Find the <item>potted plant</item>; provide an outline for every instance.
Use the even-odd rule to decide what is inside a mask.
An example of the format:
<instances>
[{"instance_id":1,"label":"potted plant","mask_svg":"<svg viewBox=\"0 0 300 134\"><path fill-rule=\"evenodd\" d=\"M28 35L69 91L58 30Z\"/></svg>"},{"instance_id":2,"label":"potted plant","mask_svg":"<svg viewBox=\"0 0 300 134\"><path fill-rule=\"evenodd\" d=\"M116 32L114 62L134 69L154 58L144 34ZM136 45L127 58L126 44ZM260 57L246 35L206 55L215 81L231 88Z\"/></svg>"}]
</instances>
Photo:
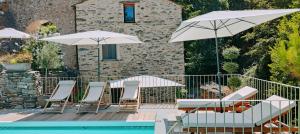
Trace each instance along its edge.
<instances>
[{"instance_id":1,"label":"potted plant","mask_svg":"<svg viewBox=\"0 0 300 134\"><path fill-rule=\"evenodd\" d=\"M19 52L21 53L13 54L6 54L1 56L0 58L0 62L4 68L7 72L20 72L27 71L31 69L32 56L31 53L25 52Z\"/></svg>"}]
</instances>

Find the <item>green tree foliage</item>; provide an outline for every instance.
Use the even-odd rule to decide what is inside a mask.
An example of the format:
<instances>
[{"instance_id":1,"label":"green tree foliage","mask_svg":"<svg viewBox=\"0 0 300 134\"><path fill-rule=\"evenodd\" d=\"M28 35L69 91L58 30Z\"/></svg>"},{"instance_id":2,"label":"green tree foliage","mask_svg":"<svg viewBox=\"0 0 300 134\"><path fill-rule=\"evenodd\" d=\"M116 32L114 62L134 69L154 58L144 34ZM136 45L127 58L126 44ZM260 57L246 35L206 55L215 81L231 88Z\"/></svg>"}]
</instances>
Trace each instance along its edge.
<instances>
[{"instance_id":1,"label":"green tree foliage","mask_svg":"<svg viewBox=\"0 0 300 134\"><path fill-rule=\"evenodd\" d=\"M240 55L240 49L239 49L236 47L229 47L231 48L227 48L223 50L222 54L224 58L224 59L228 60L232 60L237 59Z\"/></svg>"},{"instance_id":2,"label":"green tree foliage","mask_svg":"<svg viewBox=\"0 0 300 134\"><path fill-rule=\"evenodd\" d=\"M233 62L224 62L223 66L223 70L224 70L230 74L236 73L238 71L239 67L239 65L237 63Z\"/></svg>"},{"instance_id":3,"label":"green tree foliage","mask_svg":"<svg viewBox=\"0 0 300 134\"><path fill-rule=\"evenodd\" d=\"M59 55L58 54L60 50L60 49L57 45L48 43L49 44L45 44L41 50L37 52L37 63L39 66L39 68L45 69L46 76L47 74L48 69L55 69L61 67L62 65L61 59Z\"/></svg>"},{"instance_id":4,"label":"green tree foliage","mask_svg":"<svg viewBox=\"0 0 300 134\"><path fill-rule=\"evenodd\" d=\"M52 62L55 63L57 62L53 62L58 60L55 58L59 57L59 54L60 50L58 47L54 46L55 47L51 47L48 45L54 45L48 42L35 40L36 39L32 39L32 40L27 41L24 47L24 49L32 53L33 60L32 65L32 67L34 70L38 70L42 68L45 69L45 67L47 67L47 69L55 69L59 67L59 66L56 66L57 64L53 65L48 65L46 66L46 63L52 64ZM40 37L38 38L43 38L51 35L58 32L58 28L53 24L47 24L49 25L42 26L37 34ZM46 55L50 55L53 56L54 60L53 58L54 61L49 60L51 59L45 59L48 58ZM50 48L54 48L55 50L51 50ZM54 51L52 52L46 52L48 51ZM59 63L60 66L61 64L62 63ZM58 48L58 51L55 51L57 50ZM53 54L55 53L56 55Z\"/></svg>"},{"instance_id":5,"label":"green tree foliage","mask_svg":"<svg viewBox=\"0 0 300 134\"><path fill-rule=\"evenodd\" d=\"M293 84L297 84L298 83L296 82L300 80L300 34L299 30L300 26L300 15L299 13L295 15L290 19L284 18L280 23L278 27L278 31L279 31L278 35L279 37L275 46L271 48L270 55L271 53L271 59L272 63L269 65L271 69L272 77L271 75L271 80L285 83Z\"/></svg>"}]
</instances>

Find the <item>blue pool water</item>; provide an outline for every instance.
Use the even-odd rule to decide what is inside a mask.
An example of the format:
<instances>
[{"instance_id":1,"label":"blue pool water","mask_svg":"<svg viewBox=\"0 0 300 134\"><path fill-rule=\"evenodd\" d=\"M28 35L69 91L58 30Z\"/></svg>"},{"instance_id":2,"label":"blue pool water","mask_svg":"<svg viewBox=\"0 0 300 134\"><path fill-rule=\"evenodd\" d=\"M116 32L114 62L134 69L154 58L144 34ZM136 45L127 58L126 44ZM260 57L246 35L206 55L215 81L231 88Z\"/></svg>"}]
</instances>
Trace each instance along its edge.
<instances>
[{"instance_id":1,"label":"blue pool water","mask_svg":"<svg viewBox=\"0 0 300 134\"><path fill-rule=\"evenodd\" d=\"M40 122L32 121L26 121L22 122L0 123L0 134L154 134L154 122L126 122L106 121L62 121L58 122L38 121Z\"/></svg>"}]
</instances>

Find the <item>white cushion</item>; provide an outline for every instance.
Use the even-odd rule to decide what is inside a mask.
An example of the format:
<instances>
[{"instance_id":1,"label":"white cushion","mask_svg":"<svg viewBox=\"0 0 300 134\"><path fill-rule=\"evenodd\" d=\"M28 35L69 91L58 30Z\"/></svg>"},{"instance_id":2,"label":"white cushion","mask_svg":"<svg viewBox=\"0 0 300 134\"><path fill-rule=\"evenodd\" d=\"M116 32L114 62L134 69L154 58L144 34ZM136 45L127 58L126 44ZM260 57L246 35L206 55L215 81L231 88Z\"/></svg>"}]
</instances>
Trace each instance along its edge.
<instances>
[{"instance_id":1,"label":"white cushion","mask_svg":"<svg viewBox=\"0 0 300 134\"><path fill-rule=\"evenodd\" d=\"M235 100L243 100L255 95L258 91L257 89L250 87L246 86L221 99L223 106L228 107L240 102ZM178 98L177 103L178 108L190 108L199 107L203 108L208 107L220 107L220 100L218 99L179 99Z\"/></svg>"}]
</instances>

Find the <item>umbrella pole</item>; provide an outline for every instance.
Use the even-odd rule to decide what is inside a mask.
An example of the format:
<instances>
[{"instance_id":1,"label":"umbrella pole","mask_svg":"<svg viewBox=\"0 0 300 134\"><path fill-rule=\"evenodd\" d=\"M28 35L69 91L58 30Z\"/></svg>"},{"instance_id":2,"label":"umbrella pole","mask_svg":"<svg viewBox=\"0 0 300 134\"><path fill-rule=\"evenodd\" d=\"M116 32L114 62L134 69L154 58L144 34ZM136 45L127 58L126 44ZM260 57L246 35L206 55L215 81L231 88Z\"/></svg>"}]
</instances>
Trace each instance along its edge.
<instances>
[{"instance_id":1,"label":"umbrella pole","mask_svg":"<svg viewBox=\"0 0 300 134\"><path fill-rule=\"evenodd\" d=\"M100 42L98 39L97 43L98 42L98 65L97 76L99 82L100 80L100 43L99 42Z\"/></svg>"},{"instance_id":2,"label":"umbrella pole","mask_svg":"<svg viewBox=\"0 0 300 134\"><path fill-rule=\"evenodd\" d=\"M218 30L216 25L216 21L214 21L214 25L215 39L216 50L217 66L217 71L218 83L219 97L220 101L222 99L222 95L221 82L221 75L220 68L219 59L218 44L218 39L217 30ZM222 108L222 102L220 102L220 107ZM224 110L220 110L222 111Z\"/></svg>"}]
</instances>

